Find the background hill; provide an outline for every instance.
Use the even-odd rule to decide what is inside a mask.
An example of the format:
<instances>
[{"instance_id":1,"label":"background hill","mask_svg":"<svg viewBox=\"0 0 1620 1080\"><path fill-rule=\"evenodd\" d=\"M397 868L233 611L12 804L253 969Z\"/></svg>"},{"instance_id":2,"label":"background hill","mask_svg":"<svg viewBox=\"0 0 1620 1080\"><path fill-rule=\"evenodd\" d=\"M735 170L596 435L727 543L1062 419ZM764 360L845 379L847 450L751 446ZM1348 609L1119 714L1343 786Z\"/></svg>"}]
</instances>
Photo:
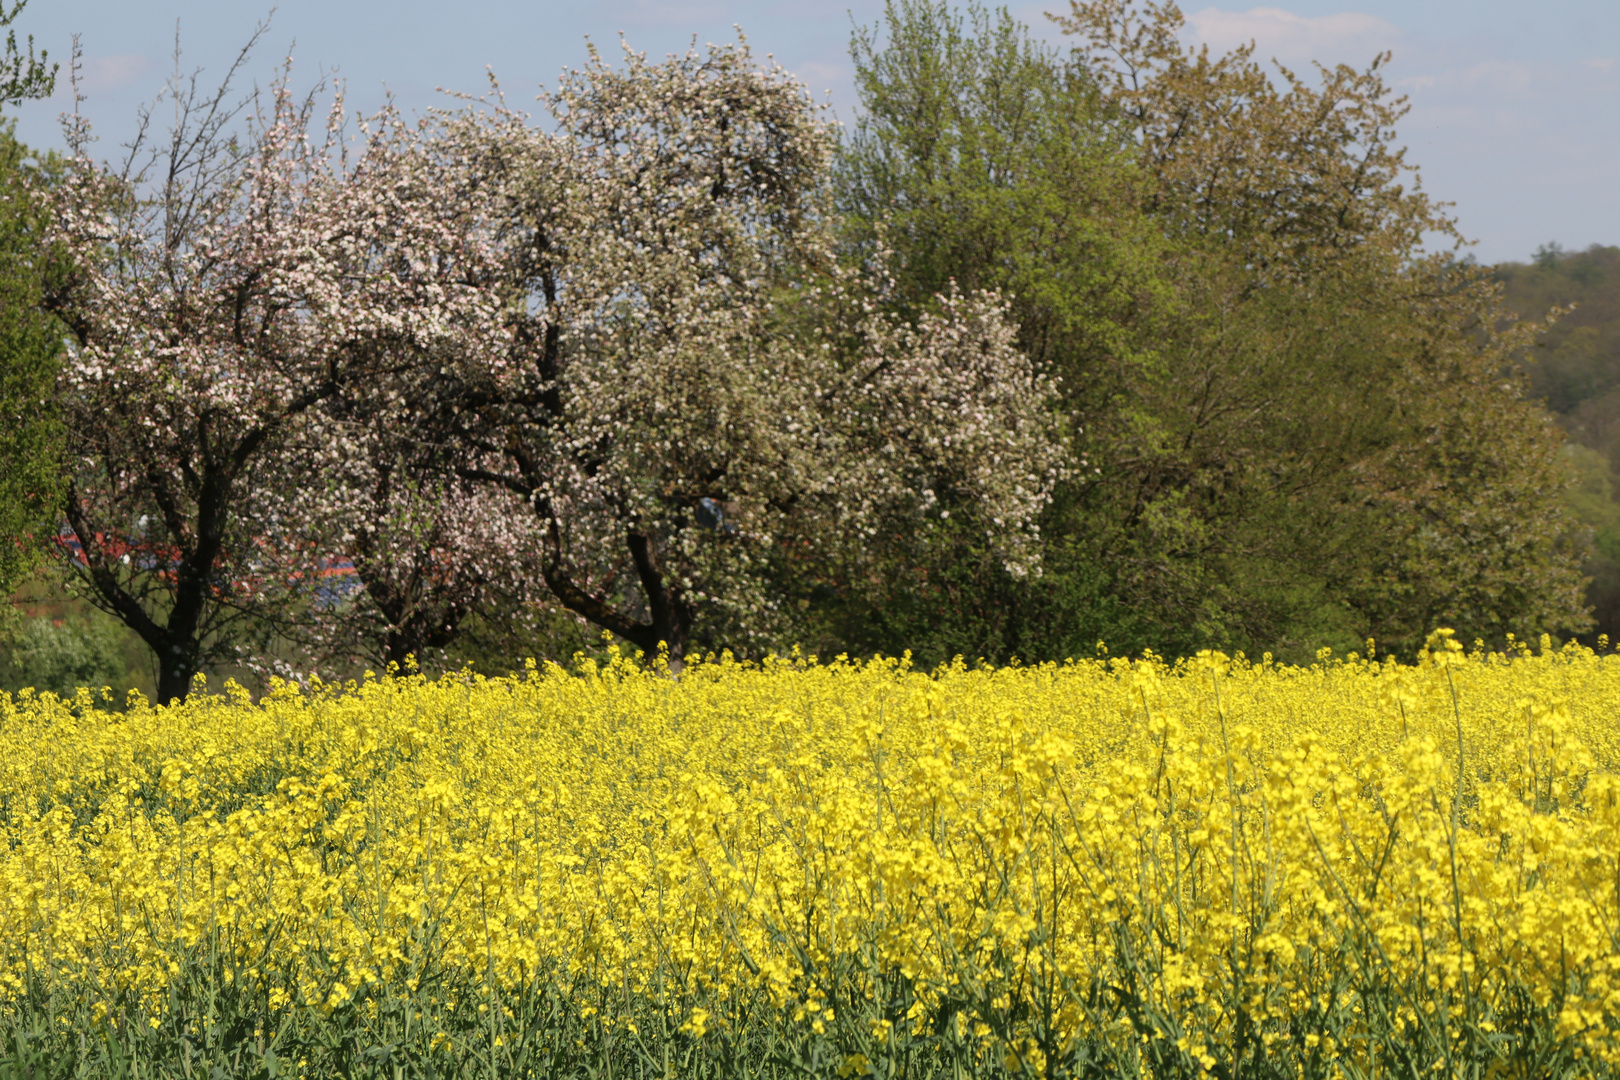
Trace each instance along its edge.
<instances>
[{"instance_id":1,"label":"background hill","mask_svg":"<svg viewBox=\"0 0 1620 1080\"><path fill-rule=\"evenodd\" d=\"M1544 400L1570 438L1566 451L1580 472L1581 482L1570 494L1571 509L1592 532L1592 547L1584 567L1593 580L1587 590L1597 624L1591 634L1607 634L1612 641L1620 637L1620 479L1620 282L1620 246L1593 245L1583 251L1568 252L1553 243L1540 248L1528 263L1499 263L1494 272L1504 287L1506 306L1521 318L1539 319L1555 307L1570 308L1520 361L1534 397Z\"/></svg>"}]
</instances>

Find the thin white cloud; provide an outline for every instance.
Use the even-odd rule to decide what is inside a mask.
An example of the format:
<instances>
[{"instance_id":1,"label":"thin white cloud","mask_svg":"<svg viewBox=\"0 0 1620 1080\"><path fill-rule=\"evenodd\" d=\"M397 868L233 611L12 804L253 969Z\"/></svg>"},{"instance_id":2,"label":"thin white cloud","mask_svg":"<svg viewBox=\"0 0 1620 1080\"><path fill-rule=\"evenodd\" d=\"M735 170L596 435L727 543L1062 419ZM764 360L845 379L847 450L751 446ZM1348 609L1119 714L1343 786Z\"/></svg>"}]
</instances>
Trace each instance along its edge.
<instances>
[{"instance_id":1,"label":"thin white cloud","mask_svg":"<svg viewBox=\"0 0 1620 1080\"><path fill-rule=\"evenodd\" d=\"M146 54L131 54L84 57L80 59L80 89L88 98L95 99L134 85L157 67L154 59ZM58 71L53 92L48 101L56 108L72 107L73 91L70 77L65 65ZM161 80L153 79L153 90Z\"/></svg>"},{"instance_id":2,"label":"thin white cloud","mask_svg":"<svg viewBox=\"0 0 1620 1080\"><path fill-rule=\"evenodd\" d=\"M1552 69L1550 65L1534 65L1523 61L1492 57L1466 64L1446 65L1442 62L1432 63L1428 73L1398 77L1391 81L1402 91L1437 93L1442 96L1459 95L1469 103L1480 104L1521 99L1533 89L1545 87Z\"/></svg>"},{"instance_id":3,"label":"thin white cloud","mask_svg":"<svg viewBox=\"0 0 1620 1080\"><path fill-rule=\"evenodd\" d=\"M1535 71L1531 64L1520 61L1493 58L1465 68L1456 73L1456 81L1464 87L1472 89L1489 89L1493 95L1518 95L1529 89L1535 80Z\"/></svg>"},{"instance_id":4,"label":"thin white cloud","mask_svg":"<svg viewBox=\"0 0 1620 1080\"><path fill-rule=\"evenodd\" d=\"M140 54L119 54L107 56L88 57L82 60L82 76L84 88L88 92L112 90L133 84L153 68L154 62L151 57Z\"/></svg>"},{"instance_id":5,"label":"thin white cloud","mask_svg":"<svg viewBox=\"0 0 1620 1080\"><path fill-rule=\"evenodd\" d=\"M1295 71L1308 71L1312 60L1328 64L1346 63L1360 68L1380 52L1397 47L1404 37L1398 28L1377 16L1353 11L1310 18L1276 7L1258 7L1240 12L1211 7L1186 15L1186 36L1194 42L1208 45L1213 53L1222 53L1254 41L1258 59L1276 59Z\"/></svg>"}]
</instances>

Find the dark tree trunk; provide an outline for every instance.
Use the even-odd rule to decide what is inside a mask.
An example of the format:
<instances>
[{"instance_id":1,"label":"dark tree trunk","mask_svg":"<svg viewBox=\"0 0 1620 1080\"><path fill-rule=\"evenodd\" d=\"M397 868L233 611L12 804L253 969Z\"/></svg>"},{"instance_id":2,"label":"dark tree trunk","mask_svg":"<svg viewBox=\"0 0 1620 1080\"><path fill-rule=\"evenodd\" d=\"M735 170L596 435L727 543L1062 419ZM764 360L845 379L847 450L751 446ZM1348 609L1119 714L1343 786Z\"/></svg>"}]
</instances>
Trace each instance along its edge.
<instances>
[{"instance_id":1,"label":"dark tree trunk","mask_svg":"<svg viewBox=\"0 0 1620 1080\"><path fill-rule=\"evenodd\" d=\"M537 494L545 489L545 474L532 457L515 441L504 448L518 474L510 476L477 468L463 468L458 471L464 479L496 484L529 499L546 528L545 557L541 568L544 581L557 600L569 610L635 645L650 660L666 649L670 672L678 675L684 667L684 657L696 612L677 585L671 585L663 567L657 536L630 528L625 537L651 616L649 623L637 622L599 596L593 595L575 583L562 568L561 528L549 499ZM556 344L548 337L549 347Z\"/></svg>"},{"instance_id":2,"label":"dark tree trunk","mask_svg":"<svg viewBox=\"0 0 1620 1080\"><path fill-rule=\"evenodd\" d=\"M662 567L656 539L643 533L627 533L627 541L651 614L650 623L633 621L602 599L585 592L561 571L557 524L554 519L550 524L550 550L543 572L547 586L564 606L598 626L626 639L652 660L665 648L671 673L679 674L684 666L684 656L696 612L678 589L669 585Z\"/></svg>"},{"instance_id":3,"label":"dark tree trunk","mask_svg":"<svg viewBox=\"0 0 1620 1080\"><path fill-rule=\"evenodd\" d=\"M392 624L383 641L383 659L385 663L398 665L401 670L407 669L407 660L413 658L419 666L429 649L444 649L456 640L463 612L457 608L447 613L440 612L436 618L431 610L419 610Z\"/></svg>"},{"instance_id":4,"label":"dark tree trunk","mask_svg":"<svg viewBox=\"0 0 1620 1080\"><path fill-rule=\"evenodd\" d=\"M167 705L184 701L201 666L208 611L213 601L215 565L222 553L236 473L265 440L266 428L250 432L225 453L203 457L194 512L188 517L183 499L175 490L176 477L156 469L149 470L146 484L178 556L172 564L173 585L165 623L158 623L140 600L119 582L109 551L97 550L94 537L103 531L92 527L75 486L70 483L64 508L69 524L79 538L90 582L100 597L100 606L125 622L154 653L158 670L158 704ZM206 426L199 441L206 444Z\"/></svg>"},{"instance_id":5,"label":"dark tree trunk","mask_svg":"<svg viewBox=\"0 0 1620 1080\"><path fill-rule=\"evenodd\" d=\"M469 606L456 602L435 602L433 586L416 575L402 581L389 574L387 563L372 560L372 536L362 533L351 557L364 588L389 625L382 638L382 662L407 670L407 659L413 658L419 666L429 649L445 649L457 639L462 622L469 613ZM419 564L428 560L427 552L416 552Z\"/></svg>"},{"instance_id":6,"label":"dark tree trunk","mask_svg":"<svg viewBox=\"0 0 1620 1080\"><path fill-rule=\"evenodd\" d=\"M158 690L158 703L162 705L184 702L189 693L193 679L199 670L196 653L177 642L157 650L159 671Z\"/></svg>"},{"instance_id":7,"label":"dark tree trunk","mask_svg":"<svg viewBox=\"0 0 1620 1080\"><path fill-rule=\"evenodd\" d=\"M175 602L167 625L159 625L136 598L120 584L105 555L86 540L97 535L85 517L75 487L70 483L64 508L70 526L79 538L90 582L98 595L102 606L125 622L153 652L158 668L158 704L165 705L184 701L199 666L199 645L196 635L200 604L191 604L185 596ZM196 577L184 560L175 575L183 581L194 581Z\"/></svg>"},{"instance_id":8,"label":"dark tree trunk","mask_svg":"<svg viewBox=\"0 0 1620 1080\"><path fill-rule=\"evenodd\" d=\"M650 658L655 657L661 648L667 648L669 669L677 675L684 666L684 657L694 612L677 590L669 586L661 565L656 539L641 534L630 533L628 541L641 583L648 600L652 622L641 629L639 637L629 637Z\"/></svg>"}]
</instances>

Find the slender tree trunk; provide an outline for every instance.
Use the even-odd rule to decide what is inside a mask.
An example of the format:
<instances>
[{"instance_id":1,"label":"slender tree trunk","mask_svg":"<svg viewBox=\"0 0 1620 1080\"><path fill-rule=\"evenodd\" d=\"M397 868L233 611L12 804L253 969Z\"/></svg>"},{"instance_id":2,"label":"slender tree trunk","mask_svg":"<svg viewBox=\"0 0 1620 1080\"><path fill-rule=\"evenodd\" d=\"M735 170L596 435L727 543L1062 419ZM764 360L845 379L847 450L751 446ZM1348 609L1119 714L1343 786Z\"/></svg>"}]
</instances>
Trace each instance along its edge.
<instances>
[{"instance_id":1,"label":"slender tree trunk","mask_svg":"<svg viewBox=\"0 0 1620 1080\"><path fill-rule=\"evenodd\" d=\"M131 628L154 653L158 670L158 704L183 703L201 666L205 614L210 602L210 574L222 546L231 488L230 471L215 468L204 480L196 514L196 541L189 549L185 520L162 475L155 473L153 483L173 544L183 552L172 568L175 583L165 623L160 624L120 582L105 552L96 551L93 539L98 533L85 515L76 487L70 484L64 508L69 524L79 538L90 581L107 609Z\"/></svg>"},{"instance_id":2,"label":"slender tree trunk","mask_svg":"<svg viewBox=\"0 0 1620 1080\"><path fill-rule=\"evenodd\" d=\"M383 664L396 664L402 672L407 669L407 658L413 658L419 667L430 649L445 649L458 638L460 625L468 613L468 608L456 603L436 604L431 585L420 580L400 582L385 575L387 564L374 562L370 557L370 538L362 537L352 559L363 586L389 625L381 640ZM418 559L426 559L426 553L417 552Z\"/></svg>"},{"instance_id":3,"label":"slender tree trunk","mask_svg":"<svg viewBox=\"0 0 1620 1080\"><path fill-rule=\"evenodd\" d=\"M661 648L667 648L669 668L672 674L679 674L683 668L687 641L695 613L677 588L671 587L663 570L656 537L631 532L627 540L649 605L652 621L645 629L642 640L636 642L650 659L657 656Z\"/></svg>"}]
</instances>

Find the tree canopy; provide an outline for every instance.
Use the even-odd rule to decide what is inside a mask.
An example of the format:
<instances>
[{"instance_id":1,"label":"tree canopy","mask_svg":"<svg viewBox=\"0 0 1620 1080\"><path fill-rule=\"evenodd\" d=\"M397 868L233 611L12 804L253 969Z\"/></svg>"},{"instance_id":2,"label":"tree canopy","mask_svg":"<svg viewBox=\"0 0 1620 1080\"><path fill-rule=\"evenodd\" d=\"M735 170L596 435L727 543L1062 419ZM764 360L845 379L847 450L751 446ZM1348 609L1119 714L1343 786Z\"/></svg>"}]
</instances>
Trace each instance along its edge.
<instances>
[{"instance_id":1,"label":"tree canopy","mask_svg":"<svg viewBox=\"0 0 1620 1080\"><path fill-rule=\"evenodd\" d=\"M1458 236L1392 140L1405 105L1384 86L1380 67L1319 69L1314 80L1257 65L1248 46L1219 57L1181 46L1175 6L1078 2L1056 21L1077 43L1068 53L1042 45L1008 15L915 0L889 4L882 32L857 30L853 46L866 111L844 149L841 193L858 251L892 245L902 306L951 277L1013 293L1022 346L1060 375L1067 415L1090 465L1059 488L1044 527L1052 576L1031 586L976 572L966 546L946 565L914 565L892 579L915 618L890 624L864 609L844 624L877 631L870 645L895 650L944 620L989 657L1058 658L1085 640L1180 650L1217 644L1305 657L1321 643L1353 648L1368 636L1410 650L1439 622L1491 637L1533 628L1566 631L1586 625L1556 432L1505 369L1526 330L1499 327L1497 296L1487 274L1422 246L1424 236ZM994 622L962 627L962 592L1001 598L984 608ZM997 615L1007 611L1051 612L1020 629Z\"/></svg>"},{"instance_id":2,"label":"tree canopy","mask_svg":"<svg viewBox=\"0 0 1620 1080\"><path fill-rule=\"evenodd\" d=\"M1049 420L1050 386L1015 346L1003 303L993 295L952 290L917 320L895 320L869 302L883 267L853 271L837 264L827 204L831 133L800 86L779 69L760 70L740 44L651 62L628 51L619 69L596 57L547 99L558 129L543 133L505 110L447 117L445 157L477 163L477 183L498 177L497 246L518 296L507 325L513 349L470 356L444 368L457 385L428 390L461 418L458 474L519 495L537 519L542 575L557 604L652 654L666 648L673 668L692 644L755 651L781 643L791 619L770 570L798 557L860 575L897 542L923 543L953 499L997 505L997 520L981 533L1010 574L1028 574L1041 559L1035 523L1068 450Z\"/></svg>"},{"instance_id":3,"label":"tree canopy","mask_svg":"<svg viewBox=\"0 0 1620 1080\"><path fill-rule=\"evenodd\" d=\"M759 64L742 42L664 58L598 56L545 95L539 122L494 95L408 121L391 108L356 123L338 94L293 96L285 70L264 95L231 101L232 72L215 92L176 80L172 131L142 130L123 162L94 161L81 123L66 163L0 158L27 196L1 205L10 339L7 438L41 467L3 477L17 553L51 546L78 593L131 628L158 660L160 698L175 700L204 667L249 659L264 673L567 650L601 630L678 669L691 650L913 653L914 661L1056 659L1108 649L1181 653L1212 646L1307 660L1320 646L1414 651L1437 624L1491 640L1587 628L1581 569L1588 533L1568 508L1602 488L1536 399L1593 401L1609 391L1599 364L1515 368L1543 328L1509 316L1499 277L1456 257L1461 237L1394 140L1405 105L1370 66L1267 71L1247 46L1220 56L1182 46L1175 6L1094 0L1055 17L1070 46L1045 45L1005 11L898 0L851 42L864 112L843 138L786 71ZM1568 260L1554 252L1535 273L1562 273Z\"/></svg>"},{"instance_id":4,"label":"tree canopy","mask_svg":"<svg viewBox=\"0 0 1620 1080\"><path fill-rule=\"evenodd\" d=\"M295 99L281 80L239 131L225 95L176 85L177 127L111 170L80 151L52 202L53 238L73 255L73 274L50 302L73 336L73 360L59 382L73 469L63 505L75 552L66 562L89 598L140 634L159 660L159 698L182 698L203 663L254 647L252 629L330 647L345 607L382 624L372 639L386 659L436 645L495 596L555 605L679 666L690 643L759 648L777 642L781 621L764 570L795 553L856 573L880 552L925 536L954 500L995 505L986 540L1010 574L1035 572L1041 555L1035 521L1068 458L1047 406L1053 391L1021 351L997 296L953 290L915 320L895 320L869 301L880 282L837 265L824 203L831 139L801 87L735 45L652 64L631 53L620 70L596 58L549 99L555 132L497 105L443 112L416 126L385 110L346 143L341 97L328 110L322 140L314 98ZM336 554L350 559L364 591L351 601L321 595L315 563Z\"/></svg>"}]
</instances>

